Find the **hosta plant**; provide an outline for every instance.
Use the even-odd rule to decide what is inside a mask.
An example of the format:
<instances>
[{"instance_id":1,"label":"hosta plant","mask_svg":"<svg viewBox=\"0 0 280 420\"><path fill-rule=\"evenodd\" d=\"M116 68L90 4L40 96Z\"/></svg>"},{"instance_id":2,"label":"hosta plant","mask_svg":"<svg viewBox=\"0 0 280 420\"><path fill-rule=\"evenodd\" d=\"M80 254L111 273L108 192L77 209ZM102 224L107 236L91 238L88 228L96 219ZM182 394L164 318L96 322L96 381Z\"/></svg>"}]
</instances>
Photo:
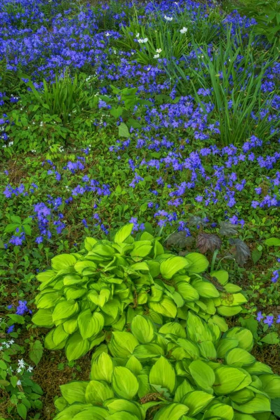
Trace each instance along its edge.
<instances>
[{"instance_id":1,"label":"hosta plant","mask_svg":"<svg viewBox=\"0 0 280 420\"><path fill-rule=\"evenodd\" d=\"M196 353L195 357L188 357L182 353L179 361L171 351L173 345L184 351L199 344L199 334L207 334L207 324L195 315L189 315L186 330L176 322L165 325L158 331L149 319L138 315L133 319L131 327L132 332L119 332L118 340L113 336L109 344L110 356L103 345L94 353L91 371L91 380L87 382L74 382L61 386L62 397L56 400L56 407L62 411L54 418L58 420L79 419L142 420L146 419L165 420L215 419L232 420L275 419L271 407L272 400L280 397L280 377L273 374L268 366L258 362L247 350L251 348L253 343L251 331L241 328L233 328L217 341L218 354L211 360ZM146 357L138 357L137 347L146 347ZM162 348L160 354L154 347Z\"/></svg>"},{"instance_id":2,"label":"hosta plant","mask_svg":"<svg viewBox=\"0 0 280 420\"><path fill-rule=\"evenodd\" d=\"M215 315L232 316L240 312L246 300L239 287L228 282L228 274L224 271L216 271L208 280L202 276L210 264L204 255L197 253L189 253L185 258L170 253L166 253L158 238L154 238L150 233L144 232L138 241L131 236L133 223L123 227L117 232L113 241L86 238L84 250L78 253L58 255L52 259L52 268L36 276L41 283L35 302L38 310L33 317L34 324L51 329L45 339L45 347L52 350L66 348L66 355L69 360L77 359L104 340L106 330L123 330L136 314L145 314L158 325L174 319L185 320L190 309L204 319L209 319Z\"/></svg>"}]
</instances>

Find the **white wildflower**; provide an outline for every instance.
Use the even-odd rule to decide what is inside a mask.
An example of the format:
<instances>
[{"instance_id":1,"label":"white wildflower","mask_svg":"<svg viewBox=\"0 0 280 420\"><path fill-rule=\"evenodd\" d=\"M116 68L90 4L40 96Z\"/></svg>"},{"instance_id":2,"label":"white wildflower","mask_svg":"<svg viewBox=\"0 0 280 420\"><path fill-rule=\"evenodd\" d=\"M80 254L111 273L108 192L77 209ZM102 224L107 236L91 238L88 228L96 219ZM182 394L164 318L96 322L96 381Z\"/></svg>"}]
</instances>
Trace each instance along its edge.
<instances>
[{"instance_id":1,"label":"white wildflower","mask_svg":"<svg viewBox=\"0 0 280 420\"><path fill-rule=\"evenodd\" d=\"M145 39L138 39L138 42L141 43L147 43L148 42L148 38L143 38Z\"/></svg>"},{"instance_id":2,"label":"white wildflower","mask_svg":"<svg viewBox=\"0 0 280 420\"><path fill-rule=\"evenodd\" d=\"M18 387L19 386L21 385L21 381L19 379L17 382Z\"/></svg>"},{"instance_id":3,"label":"white wildflower","mask_svg":"<svg viewBox=\"0 0 280 420\"><path fill-rule=\"evenodd\" d=\"M164 18L168 21L172 21L173 19L173 17L164 16Z\"/></svg>"},{"instance_id":4,"label":"white wildflower","mask_svg":"<svg viewBox=\"0 0 280 420\"><path fill-rule=\"evenodd\" d=\"M181 35L182 34L183 34L187 32L188 30L188 28L184 27L180 30Z\"/></svg>"},{"instance_id":5,"label":"white wildflower","mask_svg":"<svg viewBox=\"0 0 280 420\"><path fill-rule=\"evenodd\" d=\"M155 57L153 58L159 58L159 54L157 54L153 56Z\"/></svg>"}]
</instances>

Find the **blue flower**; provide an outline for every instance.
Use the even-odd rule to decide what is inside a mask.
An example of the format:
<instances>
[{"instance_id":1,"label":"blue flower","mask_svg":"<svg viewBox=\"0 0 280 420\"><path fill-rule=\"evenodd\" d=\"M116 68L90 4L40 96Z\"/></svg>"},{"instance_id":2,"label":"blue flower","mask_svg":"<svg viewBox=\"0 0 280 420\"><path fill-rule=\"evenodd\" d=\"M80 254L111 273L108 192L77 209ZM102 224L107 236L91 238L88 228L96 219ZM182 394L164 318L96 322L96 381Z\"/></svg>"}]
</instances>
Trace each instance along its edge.
<instances>
[{"instance_id":1,"label":"blue flower","mask_svg":"<svg viewBox=\"0 0 280 420\"><path fill-rule=\"evenodd\" d=\"M261 311L260 310L257 314L257 318L256 318L259 323L264 317L265 316L263 316Z\"/></svg>"},{"instance_id":2,"label":"blue flower","mask_svg":"<svg viewBox=\"0 0 280 420\"><path fill-rule=\"evenodd\" d=\"M273 315L269 315L269 317L268 315L264 321L264 323L266 323L269 327L272 326L274 320L274 316Z\"/></svg>"}]
</instances>

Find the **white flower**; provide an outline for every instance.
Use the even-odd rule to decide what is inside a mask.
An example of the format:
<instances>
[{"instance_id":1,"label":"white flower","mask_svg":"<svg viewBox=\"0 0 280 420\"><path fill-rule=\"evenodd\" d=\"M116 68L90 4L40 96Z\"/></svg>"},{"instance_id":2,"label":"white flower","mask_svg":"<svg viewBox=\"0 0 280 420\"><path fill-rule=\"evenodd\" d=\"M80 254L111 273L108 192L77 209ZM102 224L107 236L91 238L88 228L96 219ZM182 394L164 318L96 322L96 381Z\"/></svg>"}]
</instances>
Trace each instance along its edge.
<instances>
[{"instance_id":1,"label":"white flower","mask_svg":"<svg viewBox=\"0 0 280 420\"><path fill-rule=\"evenodd\" d=\"M189 30L185 27L183 27L180 31L181 34L183 34L187 32Z\"/></svg>"},{"instance_id":2,"label":"white flower","mask_svg":"<svg viewBox=\"0 0 280 420\"><path fill-rule=\"evenodd\" d=\"M157 49L156 51L157 53L161 53L162 51L162 49Z\"/></svg>"},{"instance_id":3,"label":"white flower","mask_svg":"<svg viewBox=\"0 0 280 420\"><path fill-rule=\"evenodd\" d=\"M9 340L9 343L12 344L14 343L14 340Z\"/></svg>"},{"instance_id":4,"label":"white flower","mask_svg":"<svg viewBox=\"0 0 280 420\"><path fill-rule=\"evenodd\" d=\"M137 32L136 38L139 38L140 34L138 33Z\"/></svg>"},{"instance_id":5,"label":"white flower","mask_svg":"<svg viewBox=\"0 0 280 420\"><path fill-rule=\"evenodd\" d=\"M21 358L18 362L19 367L24 368L25 364L24 360L22 359Z\"/></svg>"},{"instance_id":6,"label":"white flower","mask_svg":"<svg viewBox=\"0 0 280 420\"><path fill-rule=\"evenodd\" d=\"M173 17L164 16L164 18L168 21L172 21L173 19Z\"/></svg>"},{"instance_id":7,"label":"white flower","mask_svg":"<svg viewBox=\"0 0 280 420\"><path fill-rule=\"evenodd\" d=\"M19 386L21 385L21 381L19 379L17 382L18 387Z\"/></svg>"},{"instance_id":8,"label":"white flower","mask_svg":"<svg viewBox=\"0 0 280 420\"><path fill-rule=\"evenodd\" d=\"M145 39L139 39L138 42L140 43L144 43L148 42L148 38L143 38Z\"/></svg>"},{"instance_id":9,"label":"white flower","mask_svg":"<svg viewBox=\"0 0 280 420\"><path fill-rule=\"evenodd\" d=\"M110 35L110 33L108 31L105 35L107 36L105 37L109 37Z\"/></svg>"},{"instance_id":10,"label":"white flower","mask_svg":"<svg viewBox=\"0 0 280 420\"><path fill-rule=\"evenodd\" d=\"M32 366L29 366L27 370L28 372L32 372L33 368Z\"/></svg>"},{"instance_id":11,"label":"white flower","mask_svg":"<svg viewBox=\"0 0 280 420\"><path fill-rule=\"evenodd\" d=\"M153 56L155 57L153 58L159 58L159 54L157 54Z\"/></svg>"}]
</instances>

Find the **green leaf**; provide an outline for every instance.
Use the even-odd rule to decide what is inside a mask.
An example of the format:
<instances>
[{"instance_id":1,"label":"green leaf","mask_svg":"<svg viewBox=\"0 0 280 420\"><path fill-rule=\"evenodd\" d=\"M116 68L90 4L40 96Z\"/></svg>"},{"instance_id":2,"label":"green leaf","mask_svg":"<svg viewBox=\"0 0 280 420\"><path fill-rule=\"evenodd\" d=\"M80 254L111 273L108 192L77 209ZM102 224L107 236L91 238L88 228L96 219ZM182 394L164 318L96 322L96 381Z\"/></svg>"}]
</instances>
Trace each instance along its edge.
<instances>
[{"instance_id":1,"label":"green leaf","mask_svg":"<svg viewBox=\"0 0 280 420\"><path fill-rule=\"evenodd\" d=\"M204 362L200 360L195 360L190 364L189 369L193 379L198 386L203 389L207 391L210 391L215 381L215 374L213 370L213 369Z\"/></svg>"},{"instance_id":2,"label":"green leaf","mask_svg":"<svg viewBox=\"0 0 280 420\"><path fill-rule=\"evenodd\" d=\"M59 397L54 400L54 404L57 409L59 412L63 410L67 407L67 402L63 397Z\"/></svg>"},{"instance_id":3,"label":"green leaf","mask_svg":"<svg viewBox=\"0 0 280 420\"><path fill-rule=\"evenodd\" d=\"M212 283L201 280L194 280L196 281L192 282L192 285L196 290L200 296L200 297L209 298L216 298L220 296L220 293Z\"/></svg>"},{"instance_id":4,"label":"green leaf","mask_svg":"<svg viewBox=\"0 0 280 420\"><path fill-rule=\"evenodd\" d=\"M280 342L279 337L278 339L278 334L275 332L271 332L273 333L270 333L264 336L261 340L263 342L267 344L279 344Z\"/></svg>"},{"instance_id":5,"label":"green leaf","mask_svg":"<svg viewBox=\"0 0 280 420\"><path fill-rule=\"evenodd\" d=\"M119 126L119 128L118 133L120 137L124 137L128 138L130 135L128 128L126 124L122 122Z\"/></svg>"},{"instance_id":6,"label":"green leaf","mask_svg":"<svg viewBox=\"0 0 280 420\"><path fill-rule=\"evenodd\" d=\"M6 233L10 233L16 231L14 230L20 226L21 225L15 224L8 224L5 228L4 232Z\"/></svg>"},{"instance_id":7,"label":"green leaf","mask_svg":"<svg viewBox=\"0 0 280 420\"><path fill-rule=\"evenodd\" d=\"M162 262L160 266L160 272L163 277L167 280L171 279L174 275L176 273L182 269L190 265L186 259L182 257L176 256L168 259Z\"/></svg>"},{"instance_id":8,"label":"green leaf","mask_svg":"<svg viewBox=\"0 0 280 420\"><path fill-rule=\"evenodd\" d=\"M62 255L55 256L51 261L52 268L57 271L63 270L67 269L72 266L76 263L76 259L73 255L69 254L60 254Z\"/></svg>"},{"instance_id":9,"label":"green leaf","mask_svg":"<svg viewBox=\"0 0 280 420\"><path fill-rule=\"evenodd\" d=\"M120 229L117 232L114 239L114 242L119 243L119 244L124 242L131 234L134 225L131 223L124 226Z\"/></svg>"},{"instance_id":10,"label":"green leaf","mask_svg":"<svg viewBox=\"0 0 280 420\"><path fill-rule=\"evenodd\" d=\"M76 360L78 359L84 355L89 351L89 341L87 340L83 340L79 332L76 332L69 338L66 347L66 356L69 362L70 361Z\"/></svg>"},{"instance_id":11,"label":"green leaf","mask_svg":"<svg viewBox=\"0 0 280 420\"><path fill-rule=\"evenodd\" d=\"M0 360L0 369L6 370L7 368L7 364L2 360Z\"/></svg>"},{"instance_id":12,"label":"green leaf","mask_svg":"<svg viewBox=\"0 0 280 420\"><path fill-rule=\"evenodd\" d=\"M187 406L183 404L172 403L160 409L156 414L154 418L154 420L180 420L184 415L188 413L189 410Z\"/></svg>"},{"instance_id":13,"label":"green leaf","mask_svg":"<svg viewBox=\"0 0 280 420\"><path fill-rule=\"evenodd\" d=\"M196 273L200 273L205 272L209 265L209 262L205 256L199 253L196 253L194 252L192 253L187 254L186 258L187 260L190 264L190 268L188 269L188 273L191 274Z\"/></svg>"},{"instance_id":14,"label":"green leaf","mask_svg":"<svg viewBox=\"0 0 280 420\"><path fill-rule=\"evenodd\" d=\"M167 359L162 356L161 356L153 366L151 369L149 376L149 381L151 385L159 385L162 387L166 388L172 393L175 387L176 377L175 372L173 368L169 362L168 363Z\"/></svg>"},{"instance_id":15,"label":"green leaf","mask_svg":"<svg viewBox=\"0 0 280 420\"><path fill-rule=\"evenodd\" d=\"M153 340L155 333L153 325L151 321L143 316L139 315L137 315L137 316L133 318L131 325L131 330L133 334L140 343L144 344L149 343Z\"/></svg>"},{"instance_id":16,"label":"green leaf","mask_svg":"<svg viewBox=\"0 0 280 420\"><path fill-rule=\"evenodd\" d=\"M211 331L209 327L201 318L190 311L188 312L186 324L187 336L189 339L196 343L196 342L211 341L213 337Z\"/></svg>"},{"instance_id":17,"label":"green leaf","mask_svg":"<svg viewBox=\"0 0 280 420\"><path fill-rule=\"evenodd\" d=\"M177 339L177 344L183 349L184 349L188 356L186 356L192 359L195 359L200 357L200 352L198 346L194 343L189 340L180 338Z\"/></svg>"},{"instance_id":18,"label":"green leaf","mask_svg":"<svg viewBox=\"0 0 280 420\"><path fill-rule=\"evenodd\" d=\"M73 382L60 386L60 388L62 395L66 401L70 404L76 403L81 402L79 403L84 403L86 402L85 395L86 389L88 385L88 381L82 381L78 382Z\"/></svg>"},{"instance_id":19,"label":"green leaf","mask_svg":"<svg viewBox=\"0 0 280 420\"><path fill-rule=\"evenodd\" d=\"M235 348L231 350L226 354L226 363L231 366L238 367L242 367L248 365L250 365L254 363L256 359L250 353L243 349L239 348Z\"/></svg>"},{"instance_id":20,"label":"green leaf","mask_svg":"<svg viewBox=\"0 0 280 420\"><path fill-rule=\"evenodd\" d=\"M180 294L184 299L187 303L188 302L199 300L199 294L197 290L188 283L184 281L177 283L177 289Z\"/></svg>"},{"instance_id":21,"label":"green leaf","mask_svg":"<svg viewBox=\"0 0 280 420\"><path fill-rule=\"evenodd\" d=\"M92 261L91 261L85 260L87 261L78 261L74 266L75 271L79 274L85 276L90 275L95 273L97 269L97 265Z\"/></svg>"},{"instance_id":22,"label":"green leaf","mask_svg":"<svg viewBox=\"0 0 280 420\"><path fill-rule=\"evenodd\" d=\"M36 304L38 309L46 309L54 307L56 303L60 297L60 293L55 291L54 292L46 293L40 293L36 298Z\"/></svg>"},{"instance_id":23,"label":"green leaf","mask_svg":"<svg viewBox=\"0 0 280 420\"><path fill-rule=\"evenodd\" d=\"M240 306L219 306L217 309L218 314L224 317L231 317L236 315L242 311L242 307Z\"/></svg>"},{"instance_id":24,"label":"green leaf","mask_svg":"<svg viewBox=\"0 0 280 420\"><path fill-rule=\"evenodd\" d=\"M280 238L277 238L274 237L267 239L265 242L266 245L269 246L280 246Z\"/></svg>"},{"instance_id":25,"label":"green leaf","mask_svg":"<svg viewBox=\"0 0 280 420\"><path fill-rule=\"evenodd\" d=\"M150 245L150 241L139 241L134 243L134 248L131 253L130 255L133 257L137 257L141 258L148 256L152 249L152 245Z\"/></svg>"},{"instance_id":26,"label":"green leaf","mask_svg":"<svg viewBox=\"0 0 280 420\"><path fill-rule=\"evenodd\" d=\"M245 349L243 350L251 351L253 347L254 342L252 332L246 328L239 327L236 327L232 328L226 332L226 337L228 338L232 338L238 340L238 347Z\"/></svg>"},{"instance_id":27,"label":"green leaf","mask_svg":"<svg viewBox=\"0 0 280 420\"><path fill-rule=\"evenodd\" d=\"M162 334L173 334L181 338L186 338L186 334L185 330L181 324L177 322L168 322L170 323L166 323L159 329L159 333Z\"/></svg>"},{"instance_id":28,"label":"green leaf","mask_svg":"<svg viewBox=\"0 0 280 420\"><path fill-rule=\"evenodd\" d=\"M134 402L122 399L113 399L115 400L111 400L104 403L104 406L109 410L110 414L112 414L120 412L124 412L129 413L136 416L137 419L141 420L143 416L141 408Z\"/></svg>"},{"instance_id":29,"label":"green leaf","mask_svg":"<svg viewBox=\"0 0 280 420\"><path fill-rule=\"evenodd\" d=\"M64 329L66 333L70 335L74 333L78 328L78 323L76 318L72 318L66 321L62 324Z\"/></svg>"},{"instance_id":30,"label":"green leaf","mask_svg":"<svg viewBox=\"0 0 280 420\"><path fill-rule=\"evenodd\" d=\"M268 375L262 375L261 374L260 379L263 385L262 390L272 399L280 398L280 376L267 374Z\"/></svg>"},{"instance_id":31,"label":"green leaf","mask_svg":"<svg viewBox=\"0 0 280 420\"><path fill-rule=\"evenodd\" d=\"M229 275L227 271L225 270L217 270L219 271L214 271L210 273L211 277L215 277L222 286L223 284L223 286L227 284L229 277Z\"/></svg>"},{"instance_id":32,"label":"green leaf","mask_svg":"<svg viewBox=\"0 0 280 420\"><path fill-rule=\"evenodd\" d=\"M8 316L14 323L23 324L25 323L25 320L23 316L15 314L8 314Z\"/></svg>"},{"instance_id":33,"label":"green leaf","mask_svg":"<svg viewBox=\"0 0 280 420\"><path fill-rule=\"evenodd\" d=\"M265 396L261 394L256 394L255 397L248 402L244 404L239 405L234 403L232 403L233 408L245 414L251 414L269 412L271 411L271 404L269 399Z\"/></svg>"},{"instance_id":34,"label":"green leaf","mask_svg":"<svg viewBox=\"0 0 280 420\"><path fill-rule=\"evenodd\" d=\"M45 347L50 350L60 349L64 347L65 346L68 335L65 331L63 327L63 325L59 325L48 333L45 338Z\"/></svg>"},{"instance_id":35,"label":"green leaf","mask_svg":"<svg viewBox=\"0 0 280 420\"><path fill-rule=\"evenodd\" d=\"M107 303L110 298L111 293L109 289L101 289L99 294L94 290L90 291L87 296L94 304L102 308Z\"/></svg>"},{"instance_id":36,"label":"green leaf","mask_svg":"<svg viewBox=\"0 0 280 420\"><path fill-rule=\"evenodd\" d=\"M220 340L217 347L217 356L222 359L225 358L226 354L232 349L238 347L238 340L237 340L233 338L224 338Z\"/></svg>"},{"instance_id":37,"label":"green leaf","mask_svg":"<svg viewBox=\"0 0 280 420\"><path fill-rule=\"evenodd\" d=\"M120 411L106 417L106 420L140 420L135 415L128 413L124 411Z\"/></svg>"},{"instance_id":38,"label":"green leaf","mask_svg":"<svg viewBox=\"0 0 280 420\"><path fill-rule=\"evenodd\" d=\"M87 251L91 251L96 243L97 243L97 240L93 238L89 237L87 237L84 242L85 246L85 248Z\"/></svg>"},{"instance_id":39,"label":"green leaf","mask_svg":"<svg viewBox=\"0 0 280 420\"><path fill-rule=\"evenodd\" d=\"M27 410L26 406L22 403L18 403L20 404L17 404L17 411L21 418L25 420L27 415Z\"/></svg>"},{"instance_id":40,"label":"green leaf","mask_svg":"<svg viewBox=\"0 0 280 420\"><path fill-rule=\"evenodd\" d=\"M211 405L211 407L207 409L205 413L203 418L204 420L211 419L234 420L233 419L235 418L235 414L233 409L231 406L224 404L218 403L216 403Z\"/></svg>"},{"instance_id":41,"label":"green leaf","mask_svg":"<svg viewBox=\"0 0 280 420\"><path fill-rule=\"evenodd\" d=\"M123 108L121 107L114 107L110 109L110 111L111 115L115 118L119 118L122 114L123 112Z\"/></svg>"},{"instance_id":42,"label":"green leaf","mask_svg":"<svg viewBox=\"0 0 280 420\"><path fill-rule=\"evenodd\" d=\"M193 391L194 389L190 383L185 379L184 380L177 388L175 393L174 400L176 402L183 402L183 397L187 396L185 395Z\"/></svg>"},{"instance_id":43,"label":"green leaf","mask_svg":"<svg viewBox=\"0 0 280 420\"><path fill-rule=\"evenodd\" d=\"M53 316L53 320L54 322L59 321L63 319L67 319L78 313L79 309L79 307L78 303L73 300L68 301L64 301L60 302L56 305L52 315Z\"/></svg>"},{"instance_id":44,"label":"green leaf","mask_svg":"<svg viewBox=\"0 0 280 420\"><path fill-rule=\"evenodd\" d=\"M113 391L107 383L103 383L99 381L91 380L88 384L86 390L85 396L86 400L87 403L96 404L102 403L108 399L112 398L114 397L114 393Z\"/></svg>"},{"instance_id":45,"label":"green leaf","mask_svg":"<svg viewBox=\"0 0 280 420\"><path fill-rule=\"evenodd\" d=\"M245 371L246 370L224 366L219 368L215 370L216 378L215 382L213 387L217 395L226 395L230 393L235 392L244 388L248 386L252 381L251 376Z\"/></svg>"},{"instance_id":46,"label":"green leaf","mask_svg":"<svg viewBox=\"0 0 280 420\"><path fill-rule=\"evenodd\" d=\"M142 366L140 362L135 356L131 356L126 364L126 366L134 375L138 376L141 372L143 367Z\"/></svg>"},{"instance_id":47,"label":"green leaf","mask_svg":"<svg viewBox=\"0 0 280 420\"><path fill-rule=\"evenodd\" d=\"M174 303L170 298L164 297L161 301L160 303L154 302L149 302L149 307L154 311L166 317L173 318L175 318L177 314L177 308Z\"/></svg>"},{"instance_id":48,"label":"green leaf","mask_svg":"<svg viewBox=\"0 0 280 420\"><path fill-rule=\"evenodd\" d=\"M124 367L120 366L114 368L113 377L112 385L115 392L118 396L129 400L133 398L137 393L139 388L139 384L136 377L135 376L130 370Z\"/></svg>"},{"instance_id":49,"label":"green leaf","mask_svg":"<svg viewBox=\"0 0 280 420\"><path fill-rule=\"evenodd\" d=\"M92 362L91 373L91 379L102 381L107 381L105 382L111 383L112 379L113 369L113 363L111 358L107 353L103 352L104 353L101 353L97 359Z\"/></svg>"},{"instance_id":50,"label":"green leaf","mask_svg":"<svg viewBox=\"0 0 280 420\"><path fill-rule=\"evenodd\" d=\"M21 218L18 216L14 215L13 214L10 218L13 223L17 224L21 224Z\"/></svg>"},{"instance_id":51,"label":"green leaf","mask_svg":"<svg viewBox=\"0 0 280 420\"><path fill-rule=\"evenodd\" d=\"M159 356L164 355L164 351L162 347L156 344L151 343L151 344L142 345L136 346L133 353L137 358L138 359L143 360L153 358Z\"/></svg>"},{"instance_id":52,"label":"green leaf","mask_svg":"<svg viewBox=\"0 0 280 420\"><path fill-rule=\"evenodd\" d=\"M124 358L129 357L131 356L135 348L139 343L137 339L130 333L126 332L121 332L115 331L112 335L111 342L110 340L109 347L111 352L114 357L120 357Z\"/></svg>"},{"instance_id":53,"label":"green leaf","mask_svg":"<svg viewBox=\"0 0 280 420\"><path fill-rule=\"evenodd\" d=\"M272 411L277 418L280 418L280 398L276 398L278 399L273 399L271 403L271 407Z\"/></svg>"},{"instance_id":54,"label":"green leaf","mask_svg":"<svg viewBox=\"0 0 280 420\"><path fill-rule=\"evenodd\" d=\"M31 343L29 353L29 357L37 366L42 357L43 353L43 347L41 341L37 340L35 342Z\"/></svg>"},{"instance_id":55,"label":"green leaf","mask_svg":"<svg viewBox=\"0 0 280 420\"><path fill-rule=\"evenodd\" d=\"M34 315L32 318L32 322L36 325L42 327L51 328L54 324L52 316L52 311L49 309L39 309Z\"/></svg>"},{"instance_id":56,"label":"green leaf","mask_svg":"<svg viewBox=\"0 0 280 420\"><path fill-rule=\"evenodd\" d=\"M182 402L189 408L188 416L195 416L208 406L208 405L214 398L214 396L213 396L208 393L201 391L192 391L194 392L189 392L183 400Z\"/></svg>"},{"instance_id":57,"label":"green leaf","mask_svg":"<svg viewBox=\"0 0 280 420\"><path fill-rule=\"evenodd\" d=\"M81 336L85 339L90 338L94 338L100 333L104 326L104 318L102 314L97 312L92 313L90 309L89 309L80 313L78 317L78 324Z\"/></svg>"}]
</instances>

